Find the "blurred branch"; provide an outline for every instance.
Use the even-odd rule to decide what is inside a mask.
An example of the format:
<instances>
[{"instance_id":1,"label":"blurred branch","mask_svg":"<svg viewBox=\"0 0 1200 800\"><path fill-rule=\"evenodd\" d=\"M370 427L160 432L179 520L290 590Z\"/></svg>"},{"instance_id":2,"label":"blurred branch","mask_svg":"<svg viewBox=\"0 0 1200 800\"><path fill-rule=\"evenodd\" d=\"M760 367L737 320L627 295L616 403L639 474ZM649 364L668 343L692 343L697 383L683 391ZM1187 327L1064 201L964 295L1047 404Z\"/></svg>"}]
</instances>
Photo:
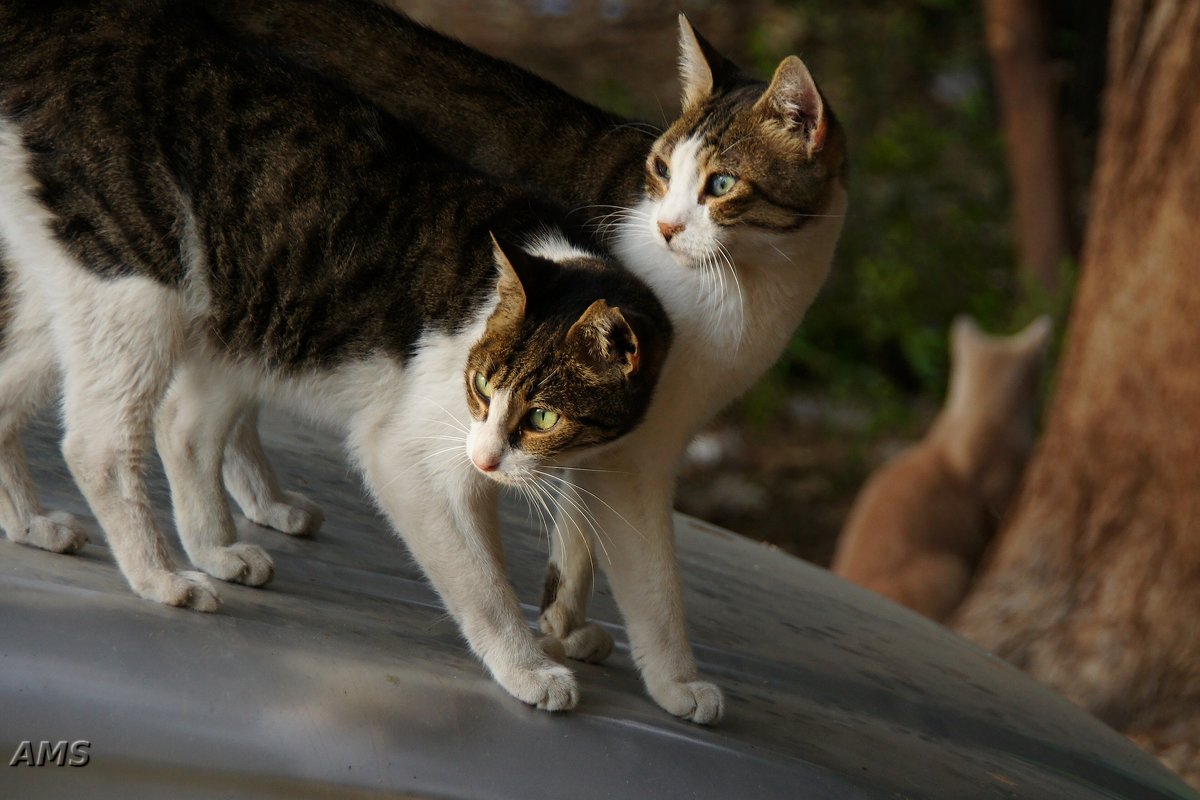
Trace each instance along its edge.
<instances>
[{"instance_id":1,"label":"blurred branch","mask_svg":"<svg viewBox=\"0 0 1200 800\"><path fill-rule=\"evenodd\" d=\"M1014 232L1021 269L1027 273L1025 283L1053 295L1059 289L1061 264L1072 252L1064 166L1060 151L1059 82L1048 56L1046 9L1041 0L984 0L985 34L994 69L1007 147L1007 157L1013 192Z\"/></svg>"}]
</instances>

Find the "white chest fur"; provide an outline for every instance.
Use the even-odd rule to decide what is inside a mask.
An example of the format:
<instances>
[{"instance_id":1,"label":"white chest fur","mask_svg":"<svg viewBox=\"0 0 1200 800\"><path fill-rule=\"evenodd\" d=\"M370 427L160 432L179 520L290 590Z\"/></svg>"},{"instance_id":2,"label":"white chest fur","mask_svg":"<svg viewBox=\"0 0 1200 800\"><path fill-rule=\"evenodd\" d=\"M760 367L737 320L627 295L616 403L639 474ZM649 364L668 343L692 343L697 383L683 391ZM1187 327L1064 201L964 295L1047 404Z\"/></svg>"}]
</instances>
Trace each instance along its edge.
<instances>
[{"instance_id":1,"label":"white chest fur","mask_svg":"<svg viewBox=\"0 0 1200 800\"><path fill-rule=\"evenodd\" d=\"M724 256L686 263L665 246L653 227L653 202L645 199L617 232L614 249L624 264L652 287L664 305L674 327L674 343L647 419L648 428L668 428L685 438L756 381L779 356L815 298L828 273L846 207L846 193L839 187L826 213L795 233L783 235L760 233L741 234L726 247Z\"/></svg>"}]
</instances>

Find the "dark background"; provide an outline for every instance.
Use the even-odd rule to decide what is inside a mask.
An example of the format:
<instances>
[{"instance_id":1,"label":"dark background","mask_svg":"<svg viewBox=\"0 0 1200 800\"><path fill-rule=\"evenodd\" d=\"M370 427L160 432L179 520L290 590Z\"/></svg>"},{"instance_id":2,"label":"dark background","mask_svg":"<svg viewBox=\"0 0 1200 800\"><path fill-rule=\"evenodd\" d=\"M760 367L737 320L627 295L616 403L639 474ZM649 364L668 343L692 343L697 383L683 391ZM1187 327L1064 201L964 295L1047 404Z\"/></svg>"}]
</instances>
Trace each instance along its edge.
<instances>
[{"instance_id":1,"label":"dark background","mask_svg":"<svg viewBox=\"0 0 1200 800\"><path fill-rule=\"evenodd\" d=\"M805 60L848 131L851 145L851 207L831 277L781 361L748 395L719 418L689 451L677 504L686 511L825 565L852 499L868 473L923 431L944 397L948 369L947 332L955 314L970 313L991 333L1012 333L1040 313L1051 312L1061 333L1075 277L1074 258L1061 263L1062 290L1049 293L1024 277L1015 262L1003 141L980 0L819 0L675 3L658 0L555 0L456 2L394 2L413 16L490 53L508 58L605 107L661 125L678 113L676 14L681 8L704 35L743 67L767 79L781 58L795 53ZM1062 115L1061 135L1076 252L1087 209L1087 187L1099 119L1108 1L1062 0L1050 4L1049 45Z\"/></svg>"}]
</instances>

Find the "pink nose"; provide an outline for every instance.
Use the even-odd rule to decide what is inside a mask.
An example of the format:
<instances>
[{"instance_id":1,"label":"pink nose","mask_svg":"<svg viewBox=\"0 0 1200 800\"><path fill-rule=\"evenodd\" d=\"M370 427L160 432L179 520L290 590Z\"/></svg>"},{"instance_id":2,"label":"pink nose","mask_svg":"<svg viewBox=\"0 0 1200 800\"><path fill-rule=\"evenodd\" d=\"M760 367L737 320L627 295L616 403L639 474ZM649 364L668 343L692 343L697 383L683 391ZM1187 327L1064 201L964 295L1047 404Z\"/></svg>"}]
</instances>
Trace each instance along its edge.
<instances>
[{"instance_id":1,"label":"pink nose","mask_svg":"<svg viewBox=\"0 0 1200 800\"><path fill-rule=\"evenodd\" d=\"M676 235L685 229L685 225L681 223L669 223L662 221L658 221L658 228L664 239L668 243Z\"/></svg>"},{"instance_id":2,"label":"pink nose","mask_svg":"<svg viewBox=\"0 0 1200 800\"><path fill-rule=\"evenodd\" d=\"M489 473L494 471L499 467L500 459L496 457L482 457L472 454L471 459L474 465L483 472Z\"/></svg>"}]
</instances>

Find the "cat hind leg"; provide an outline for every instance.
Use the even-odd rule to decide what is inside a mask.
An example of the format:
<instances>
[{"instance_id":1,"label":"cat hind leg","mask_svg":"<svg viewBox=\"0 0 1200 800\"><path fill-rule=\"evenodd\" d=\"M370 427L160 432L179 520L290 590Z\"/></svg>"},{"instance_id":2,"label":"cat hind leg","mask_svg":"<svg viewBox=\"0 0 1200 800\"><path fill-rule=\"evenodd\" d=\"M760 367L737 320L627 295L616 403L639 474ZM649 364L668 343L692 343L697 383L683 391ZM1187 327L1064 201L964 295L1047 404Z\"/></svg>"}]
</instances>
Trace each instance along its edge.
<instances>
[{"instance_id":1,"label":"cat hind leg","mask_svg":"<svg viewBox=\"0 0 1200 800\"><path fill-rule=\"evenodd\" d=\"M47 312L43 305L25 301L26 293L16 290L6 265L0 264L9 279L4 287L8 295L5 299L9 312L0 346L0 523L10 540L58 553L73 553L87 543L87 533L82 523L67 512L44 510L38 500L21 441L21 432L28 419L48 402L58 389L59 379Z\"/></svg>"},{"instance_id":2,"label":"cat hind leg","mask_svg":"<svg viewBox=\"0 0 1200 800\"><path fill-rule=\"evenodd\" d=\"M121 572L137 595L165 604L211 612L219 609L219 596L203 573L177 570L154 515L144 479L145 460L151 445L153 416L169 384L187 337L185 309L176 291L144 278L98 279L77 266L60 277L62 313L56 316L63 370L65 432L62 449L71 472L103 530Z\"/></svg>"},{"instance_id":3,"label":"cat hind leg","mask_svg":"<svg viewBox=\"0 0 1200 800\"><path fill-rule=\"evenodd\" d=\"M244 412L245 404L237 390L225 380L220 367L213 365L200 353L180 367L157 415L155 431L157 444L171 487L173 512L181 541L191 562L208 574L223 580L258 586L267 583L274 575L273 561L263 548L253 544L237 542L235 525L222 487L222 467L223 451L230 432Z\"/></svg>"},{"instance_id":4,"label":"cat hind leg","mask_svg":"<svg viewBox=\"0 0 1200 800\"><path fill-rule=\"evenodd\" d=\"M585 522L579 519L581 511L569 507L560 509L560 516L556 518L557 535L552 536L551 560L547 567L538 625L546 635L560 642L566 656L572 659L592 663L601 663L611 654L614 644L612 636L603 627L587 621L587 601L592 588L596 557L601 554Z\"/></svg>"},{"instance_id":5,"label":"cat hind leg","mask_svg":"<svg viewBox=\"0 0 1200 800\"><path fill-rule=\"evenodd\" d=\"M324 513L318 505L299 493L282 489L268 461L257 431L258 407L252 404L244 410L236 422L225 446L223 472L225 486L238 504L244 516L256 524L296 536L308 536L319 530L324 520Z\"/></svg>"}]
</instances>

